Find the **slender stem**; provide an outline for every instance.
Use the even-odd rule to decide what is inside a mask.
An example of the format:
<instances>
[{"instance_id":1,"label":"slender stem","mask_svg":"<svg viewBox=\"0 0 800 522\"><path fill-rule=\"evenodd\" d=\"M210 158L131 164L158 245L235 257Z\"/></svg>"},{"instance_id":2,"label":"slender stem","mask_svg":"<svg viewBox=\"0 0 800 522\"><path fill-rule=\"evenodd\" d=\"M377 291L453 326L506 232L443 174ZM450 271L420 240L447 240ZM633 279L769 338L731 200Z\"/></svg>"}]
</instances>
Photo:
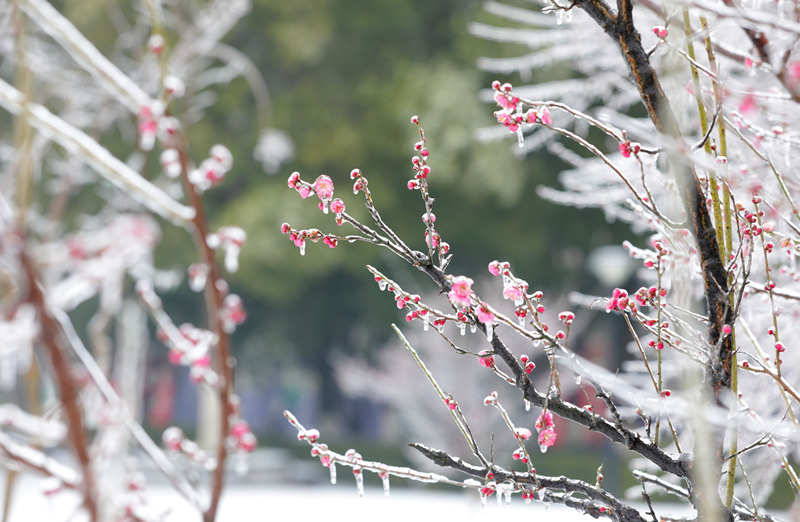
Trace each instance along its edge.
<instances>
[{"instance_id":1,"label":"slender stem","mask_svg":"<svg viewBox=\"0 0 800 522\"><path fill-rule=\"evenodd\" d=\"M27 281L29 301L36 307L40 322L40 339L49 355L67 421L68 436L80 466L83 480L82 484L83 504L92 522L98 520L98 511L96 483L89 453L89 442L83 426L83 418L77 392L78 387L73 378L69 362L65 356L57 321L49 308L46 297L40 286L32 261L24 249L21 254L21 259Z\"/></svg>"}]
</instances>

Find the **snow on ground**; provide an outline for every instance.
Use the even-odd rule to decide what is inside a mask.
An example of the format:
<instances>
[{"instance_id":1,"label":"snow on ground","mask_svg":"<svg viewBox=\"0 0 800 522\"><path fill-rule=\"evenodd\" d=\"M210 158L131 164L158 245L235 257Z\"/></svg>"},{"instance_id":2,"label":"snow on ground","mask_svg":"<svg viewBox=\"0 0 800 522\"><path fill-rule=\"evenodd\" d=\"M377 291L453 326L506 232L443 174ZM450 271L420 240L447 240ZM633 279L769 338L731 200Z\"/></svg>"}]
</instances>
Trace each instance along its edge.
<instances>
[{"instance_id":1,"label":"snow on ground","mask_svg":"<svg viewBox=\"0 0 800 522\"><path fill-rule=\"evenodd\" d=\"M442 492L401 489L393 490L389 497L385 497L381 488L367 488L364 497L358 498L354 484L300 486L270 485L263 486L249 485L232 485L223 495L218 518L219 522L238 522L280 520L295 518L310 520L378 520L382 522L442 520L456 520L463 522L494 519L498 516L523 516L530 520L532 515L547 516L563 522L595 520L560 506L545 507L536 503L526 504L516 495L510 505L499 505L492 497L485 508L481 507L477 492ZM74 517L80 498L72 491L49 496L43 495L41 479L26 474L17 481L11 509L10 522L53 522L82 521L83 517ZM164 522L199 521L198 515L184 499L167 487L156 487L148 491L151 512L158 513L170 511Z\"/></svg>"}]
</instances>

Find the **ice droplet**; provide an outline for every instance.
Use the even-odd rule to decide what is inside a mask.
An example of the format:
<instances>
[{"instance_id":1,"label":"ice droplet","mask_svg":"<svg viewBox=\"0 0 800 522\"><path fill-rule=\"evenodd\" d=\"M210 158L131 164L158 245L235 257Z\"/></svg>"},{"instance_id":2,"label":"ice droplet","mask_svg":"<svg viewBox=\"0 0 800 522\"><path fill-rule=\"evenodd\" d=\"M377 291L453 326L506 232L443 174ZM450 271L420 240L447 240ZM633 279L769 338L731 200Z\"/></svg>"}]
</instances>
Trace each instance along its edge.
<instances>
[{"instance_id":1,"label":"ice droplet","mask_svg":"<svg viewBox=\"0 0 800 522\"><path fill-rule=\"evenodd\" d=\"M470 332L474 334L477 330L477 324L474 323L470 325Z\"/></svg>"},{"instance_id":2,"label":"ice droplet","mask_svg":"<svg viewBox=\"0 0 800 522\"><path fill-rule=\"evenodd\" d=\"M579 374L575 374L574 379L576 385L579 386L581 385L582 380L582 376Z\"/></svg>"},{"instance_id":3,"label":"ice droplet","mask_svg":"<svg viewBox=\"0 0 800 522\"><path fill-rule=\"evenodd\" d=\"M331 484L335 485L337 479L336 466L335 462L331 462L329 466Z\"/></svg>"},{"instance_id":4,"label":"ice droplet","mask_svg":"<svg viewBox=\"0 0 800 522\"><path fill-rule=\"evenodd\" d=\"M354 468L354 474L359 497L364 497L364 481L363 474L361 468Z\"/></svg>"},{"instance_id":5,"label":"ice droplet","mask_svg":"<svg viewBox=\"0 0 800 522\"><path fill-rule=\"evenodd\" d=\"M383 472L380 474L382 481L384 493L386 497L390 496L390 477L389 473L385 472Z\"/></svg>"},{"instance_id":6,"label":"ice droplet","mask_svg":"<svg viewBox=\"0 0 800 522\"><path fill-rule=\"evenodd\" d=\"M485 329L486 327L486 335L487 339L491 344L493 337L493 324L491 323L487 323Z\"/></svg>"},{"instance_id":7,"label":"ice droplet","mask_svg":"<svg viewBox=\"0 0 800 522\"><path fill-rule=\"evenodd\" d=\"M525 410L526 411L530 411L531 407L531 402L526 399L524 400Z\"/></svg>"},{"instance_id":8,"label":"ice droplet","mask_svg":"<svg viewBox=\"0 0 800 522\"><path fill-rule=\"evenodd\" d=\"M381 278L379 282L378 281L379 289L382 291L384 291L387 287L388 284L386 280L382 278Z\"/></svg>"},{"instance_id":9,"label":"ice droplet","mask_svg":"<svg viewBox=\"0 0 800 522\"><path fill-rule=\"evenodd\" d=\"M442 333L444 324L440 322L439 323L435 323L435 326L438 332L441 333Z\"/></svg>"},{"instance_id":10,"label":"ice droplet","mask_svg":"<svg viewBox=\"0 0 800 522\"><path fill-rule=\"evenodd\" d=\"M544 444L540 444L540 450L543 454L547 452L548 446Z\"/></svg>"}]
</instances>

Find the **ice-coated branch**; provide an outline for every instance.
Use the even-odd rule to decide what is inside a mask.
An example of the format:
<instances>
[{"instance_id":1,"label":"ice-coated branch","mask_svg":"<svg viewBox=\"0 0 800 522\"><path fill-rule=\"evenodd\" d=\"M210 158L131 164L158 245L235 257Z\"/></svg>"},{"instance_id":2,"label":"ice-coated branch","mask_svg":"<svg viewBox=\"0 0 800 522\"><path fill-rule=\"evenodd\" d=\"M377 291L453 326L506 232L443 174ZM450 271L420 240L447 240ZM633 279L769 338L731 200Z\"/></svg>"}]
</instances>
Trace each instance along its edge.
<instances>
[{"instance_id":1,"label":"ice-coated branch","mask_svg":"<svg viewBox=\"0 0 800 522\"><path fill-rule=\"evenodd\" d=\"M520 488L547 489L563 490L567 493L582 494L598 504L595 509L596 516L604 516L615 520L635 522L644 522L645 520L637 510L625 504L609 493L601 488L586 482L562 476L558 477L552 477L529 472L519 473L496 466L489 468L471 465L443 451L434 449L421 444L416 443L409 445L438 466L455 469L471 476L483 479L490 474L495 482L499 483L508 481ZM568 498L552 494L549 499L555 502Z\"/></svg>"},{"instance_id":2,"label":"ice-coated branch","mask_svg":"<svg viewBox=\"0 0 800 522\"><path fill-rule=\"evenodd\" d=\"M126 75L113 64L67 19L45 0L15 0L26 13L35 22L73 57L79 65L97 79L99 83L119 101L128 107L131 112L136 114L140 107L151 105L152 99Z\"/></svg>"},{"instance_id":3,"label":"ice-coated branch","mask_svg":"<svg viewBox=\"0 0 800 522\"><path fill-rule=\"evenodd\" d=\"M312 446L311 455L319 458L324 466L332 469L331 474L331 481L336 482L335 464L341 464L353 468L354 474L358 474L364 469L378 473L384 479L390 475L422 482L447 484L465 487L474 487L478 485L453 480L445 476L435 473L418 471L411 468L392 466L377 462L363 460L353 449L344 455L329 450L327 445L319 442L319 432L315 429L306 429L289 410L285 410L284 416L292 426L298 430L298 440L305 440ZM359 493L364 494L361 488Z\"/></svg>"},{"instance_id":4,"label":"ice-coated branch","mask_svg":"<svg viewBox=\"0 0 800 522\"><path fill-rule=\"evenodd\" d=\"M80 490L82 486L81 475L68 466L62 464L42 451L16 441L0 430L0 455L2 459L15 462L43 475L56 478L62 486L71 489Z\"/></svg>"},{"instance_id":5,"label":"ice-coated branch","mask_svg":"<svg viewBox=\"0 0 800 522\"><path fill-rule=\"evenodd\" d=\"M38 312L40 324L40 339L47 352L54 371L59 392L59 399L64 408L67 421L67 435L81 470L81 491L83 495L83 504L92 522L96 522L98 515L98 503L96 478L89 452L87 435L84 430L83 417L77 393L77 388L59 334L58 323L52 314L47 304L47 297L41 288L31 260L23 249L20 255L25 274L29 300Z\"/></svg>"},{"instance_id":6,"label":"ice-coated branch","mask_svg":"<svg viewBox=\"0 0 800 522\"><path fill-rule=\"evenodd\" d=\"M13 114L29 117L31 125L41 133L77 155L91 165L95 171L118 188L129 194L141 204L179 226L184 227L195 217L195 211L190 207L180 204L117 158L84 132L55 115L42 105L25 101L25 95L0 78L0 105Z\"/></svg>"},{"instance_id":7,"label":"ice-coated branch","mask_svg":"<svg viewBox=\"0 0 800 522\"><path fill-rule=\"evenodd\" d=\"M186 478L175 467L160 448L153 441L138 421L133 417L112 385L80 338L66 313L62 310L53 307L52 312L60 326L61 332L70 347L86 369L90 377L108 403L120 414L122 422L128 429L136 442L169 482L173 484L178 492L188 500L199 512L205 509L206 503Z\"/></svg>"}]
</instances>

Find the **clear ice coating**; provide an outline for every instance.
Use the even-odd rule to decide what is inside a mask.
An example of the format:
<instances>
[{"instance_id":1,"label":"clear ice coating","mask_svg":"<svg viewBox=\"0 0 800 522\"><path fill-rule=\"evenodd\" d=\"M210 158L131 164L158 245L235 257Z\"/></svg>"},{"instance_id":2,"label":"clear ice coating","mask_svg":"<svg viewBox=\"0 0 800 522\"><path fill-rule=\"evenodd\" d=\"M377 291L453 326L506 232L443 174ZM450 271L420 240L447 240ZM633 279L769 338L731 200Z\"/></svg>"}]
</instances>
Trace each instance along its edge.
<instances>
[{"instance_id":1,"label":"clear ice coating","mask_svg":"<svg viewBox=\"0 0 800 522\"><path fill-rule=\"evenodd\" d=\"M336 467L336 463L332 461L331 461L329 466L330 474L330 478L331 484L335 485L336 483L337 478Z\"/></svg>"},{"instance_id":2,"label":"clear ice coating","mask_svg":"<svg viewBox=\"0 0 800 522\"><path fill-rule=\"evenodd\" d=\"M382 480L384 494L388 497L390 494L390 477L389 473L385 472L381 472L380 476Z\"/></svg>"},{"instance_id":3,"label":"clear ice coating","mask_svg":"<svg viewBox=\"0 0 800 522\"><path fill-rule=\"evenodd\" d=\"M354 474L357 488L359 497L364 497L364 481L363 474L361 468L354 468Z\"/></svg>"}]
</instances>

